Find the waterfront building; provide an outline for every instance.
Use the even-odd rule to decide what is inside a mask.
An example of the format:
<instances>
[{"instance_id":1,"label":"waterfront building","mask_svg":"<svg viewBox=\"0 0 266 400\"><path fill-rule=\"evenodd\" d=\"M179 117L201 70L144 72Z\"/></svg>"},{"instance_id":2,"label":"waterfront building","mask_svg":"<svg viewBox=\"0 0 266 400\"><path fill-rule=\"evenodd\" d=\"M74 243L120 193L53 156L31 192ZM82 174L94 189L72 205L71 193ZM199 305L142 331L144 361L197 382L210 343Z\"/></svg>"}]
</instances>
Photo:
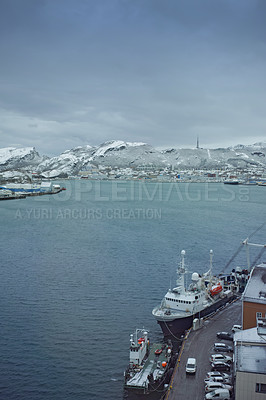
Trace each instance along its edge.
<instances>
[{"instance_id":1,"label":"waterfront building","mask_svg":"<svg viewBox=\"0 0 266 400\"><path fill-rule=\"evenodd\" d=\"M257 318L266 318L266 264L260 264L262 265L255 266L251 272L250 278L247 284L244 292L242 298L242 323L243 329L253 328L257 326Z\"/></svg>"},{"instance_id":2,"label":"waterfront building","mask_svg":"<svg viewBox=\"0 0 266 400\"><path fill-rule=\"evenodd\" d=\"M258 318L256 327L237 332L234 336L234 363L235 385L235 400L257 400L266 399L266 318Z\"/></svg>"}]
</instances>

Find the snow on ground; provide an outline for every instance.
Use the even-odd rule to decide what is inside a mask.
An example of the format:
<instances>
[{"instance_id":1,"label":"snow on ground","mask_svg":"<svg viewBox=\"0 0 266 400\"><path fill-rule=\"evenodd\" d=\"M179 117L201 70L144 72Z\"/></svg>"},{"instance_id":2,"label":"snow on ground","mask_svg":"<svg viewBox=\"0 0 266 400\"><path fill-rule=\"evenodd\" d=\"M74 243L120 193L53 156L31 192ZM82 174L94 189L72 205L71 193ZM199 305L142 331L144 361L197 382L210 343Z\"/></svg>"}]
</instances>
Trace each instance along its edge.
<instances>
[{"instance_id":1,"label":"snow on ground","mask_svg":"<svg viewBox=\"0 0 266 400\"><path fill-rule=\"evenodd\" d=\"M140 146L147 145L147 143L141 142L126 142L126 145L130 147L135 147Z\"/></svg>"},{"instance_id":2,"label":"snow on ground","mask_svg":"<svg viewBox=\"0 0 266 400\"><path fill-rule=\"evenodd\" d=\"M5 180L10 180L16 178L20 178L25 176L25 173L24 172L16 171L5 171L0 173L1 178L3 178Z\"/></svg>"},{"instance_id":3,"label":"snow on ground","mask_svg":"<svg viewBox=\"0 0 266 400\"><path fill-rule=\"evenodd\" d=\"M243 153L239 153L235 152L236 155L239 156L243 157L244 158L249 158L249 156L247 154Z\"/></svg>"},{"instance_id":4,"label":"snow on ground","mask_svg":"<svg viewBox=\"0 0 266 400\"><path fill-rule=\"evenodd\" d=\"M93 158L101 156L103 156L107 151L115 149L119 149L122 147L135 147L145 145L145 143L137 142L126 142L118 140L116 141L114 141L106 142L97 149L93 156Z\"/></svg>"}]
</instances>

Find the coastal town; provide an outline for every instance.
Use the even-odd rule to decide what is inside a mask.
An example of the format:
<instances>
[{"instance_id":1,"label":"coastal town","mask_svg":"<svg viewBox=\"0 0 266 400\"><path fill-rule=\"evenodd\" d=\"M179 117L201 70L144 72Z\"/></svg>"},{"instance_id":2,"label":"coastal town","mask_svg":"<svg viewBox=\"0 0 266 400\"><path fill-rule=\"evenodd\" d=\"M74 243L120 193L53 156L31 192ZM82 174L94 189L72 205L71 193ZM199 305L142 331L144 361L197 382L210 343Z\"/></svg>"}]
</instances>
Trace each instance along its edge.
<instances>
[{"instance_id":1,"label":"coastal town","mask_svg":"<svg viewBox=\"0 0 266 400\"><path fill-rule=\"evenodd\" d=\"M265 143L257 143L248 146L240 145L234 147L211 149L199 147L198 140L196 148L174 148L159 150L145 143L134 143L117 140L112 140L93 147L89 146L81 146L65 151L59 155L50 158L39 154L35 147L21 148L6 148L0 149L0 183L11 182L29 182L38 180L73 179L108 180L140 180L162 182L221 182L238 184L265 184L266 178L266 164L265 160L266 148Z\"/></svg>"},{"instance_id":2,"label":"coastal town","mask_svg":"<svg viewBox=\"0 0 266 400\"><path fill-rule=\"evenodd\" d=\"M255 185L266 185L266 172L265 168L260 168L256 167L243 169L239 168L201 169L194 168L190 169L176 169L172 167L156 168L156 166L146 165L142 165L138 167L127 167L123 168L116 166L111 166L93 165L80 171L75 175L70 175L64 178L52 177L44 177L34 170L31 172L21 170L19 171L4 171L0 173L0 183L13 182L19 182L21 183L38 181L42 180L75 179L102 180L130 180L152 182L173 182L180 183L184 182L209 183L223 183Z\"/></svg>"},{"instance_id":3,"label":"coastal town","mask_svg":"<svg viewBox=\"0 0 266 400\"><path fill-rule=\"evenodd\" d=\"M80 171L77 176L71 176L71 178L92 179L103 179L112 180L116 179L123 180L141 180L165 182L211 182L215 183L219 182L223 182L245 184L260 184L266 182L266 172L264 168L254 168L244 169L240 168L232 169L195 169L197 168L190 169L178 170L172 167L158 168L148 165L142 165L136 168L123 168L107 166L107 167L99 165L98 167L95 166L85 170Z\"/></svg>"}]
</instances>

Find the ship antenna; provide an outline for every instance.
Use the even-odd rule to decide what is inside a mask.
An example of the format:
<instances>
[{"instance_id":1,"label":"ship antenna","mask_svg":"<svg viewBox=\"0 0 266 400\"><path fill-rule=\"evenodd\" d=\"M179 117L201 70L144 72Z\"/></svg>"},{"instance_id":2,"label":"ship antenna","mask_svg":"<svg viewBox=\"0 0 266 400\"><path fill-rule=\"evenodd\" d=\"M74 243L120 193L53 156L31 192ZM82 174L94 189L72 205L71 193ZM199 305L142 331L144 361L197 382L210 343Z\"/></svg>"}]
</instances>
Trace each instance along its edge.
<instances>
[{"instance_id":1,"label":"ship antenna","mask_svg":"<svg viewBox=\"0 0 266 400\"><path fill-rule=\"evenodd\" d=\"M210 250L210 280L212 280L212 275L213 261L213 250Z\"/></svg>"},{"instance_id":2,"label":"ship antenna","mask_svg":"<svg viewBox=\"0 0 266 400\"><path fill-rule=\"evenodd\" d=\"M182 250L181 253L181 267L184 272L185 270L185 254L186 254L185 250Z\"/></svg>"}]
</instances>

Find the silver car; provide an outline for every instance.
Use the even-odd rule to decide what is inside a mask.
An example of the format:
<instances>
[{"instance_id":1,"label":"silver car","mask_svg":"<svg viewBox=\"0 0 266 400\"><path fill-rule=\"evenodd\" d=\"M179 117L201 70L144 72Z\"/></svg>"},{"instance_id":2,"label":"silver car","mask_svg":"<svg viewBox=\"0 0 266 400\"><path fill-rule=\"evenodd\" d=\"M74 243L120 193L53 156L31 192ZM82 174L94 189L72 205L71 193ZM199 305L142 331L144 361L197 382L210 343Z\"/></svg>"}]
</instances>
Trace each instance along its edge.
<instances>
[{"instance_id":1,"label":"silver car","mask_svg":"<svg viewBox=\"0 0 266 400\"><path fill-rule=\"evenodd\" d=\"M227 384L231 385L232 381L231 378L226 378L222 376L215 376L211 378L205 378L204 381L205 385L209 382L218 382Z\"/></svg>"},{"instance_id":2,"label":"silver car","mask_svg":"<svg viewBox=\"0 0 266 400\"><path fill-rule=\"evenodd\" d=\"M210 357L210 362L219 361L223 361L228 363L232 363L232 357L231 357L227 355L221 354L212 354Z\"/></svg>"},{"instance_id":3,"label":"silver car","mask_svg":"<svg viewBox=\"0 0 266 400\"><path fill-rule=\"evenodd\" d=\"M205 386L205 392L208 393L216 389L228 389L230 393L231 391L232 393L233 388L232 386L224 383L218 382L207 382Z\"/></svg>"},{"instance_id":4,"label":"silver car","mask_svg":"<svg viewBox=\"0 0 266 400\"><path fill-rule=\"evenodd\" d=\"M227 345L223 343L215 343L214 346L214 351L221 352L232 352L233 350L233 348L232 347Z\"/></svg>"},{"instance_id":5,"label":"silver car","mask_svg":"<svg viewBox=\"0 0 266 400\"><path fill-rule=\"evenodd\" d=\"M206 377L207 378L222 377L226 379L230 379L230 375L226 373L218 371L209 371L211 372L207 372Z\"/></svg>"}]
</instances>

